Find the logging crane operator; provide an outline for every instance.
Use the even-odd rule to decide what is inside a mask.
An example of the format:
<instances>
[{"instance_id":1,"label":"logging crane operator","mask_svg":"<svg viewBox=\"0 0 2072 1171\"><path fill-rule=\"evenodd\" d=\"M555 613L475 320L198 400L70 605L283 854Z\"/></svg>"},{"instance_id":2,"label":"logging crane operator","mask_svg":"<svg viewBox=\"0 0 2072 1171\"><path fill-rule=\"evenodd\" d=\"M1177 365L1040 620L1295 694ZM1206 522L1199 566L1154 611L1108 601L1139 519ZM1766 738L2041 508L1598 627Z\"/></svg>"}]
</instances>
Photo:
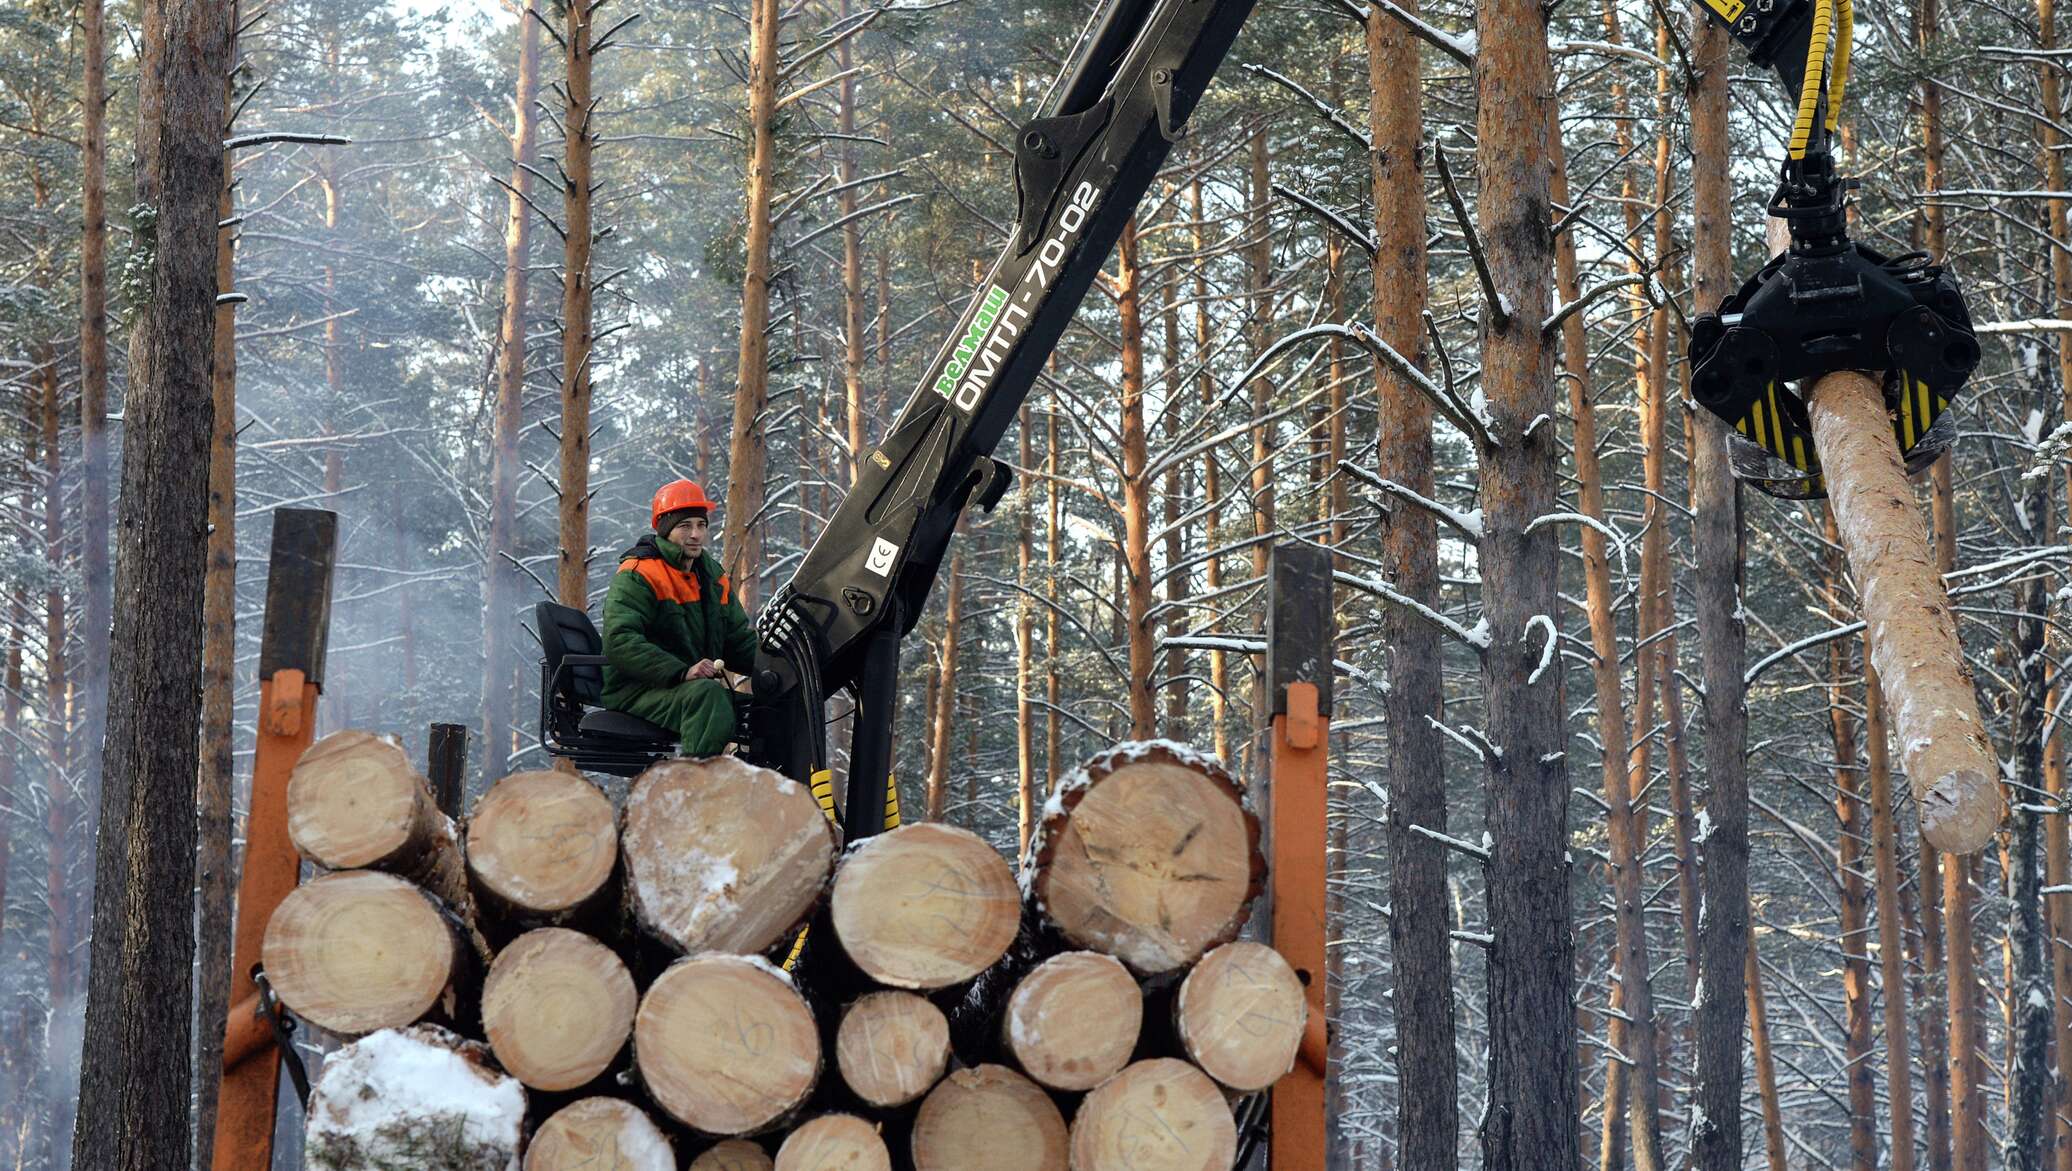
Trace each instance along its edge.
<instances>
[{"instance_id":1,"label":"logging crane operator","mask_svg":"<svg viewBox=\"0 0 2072 1171\"><path fill-rule=\"evenodd\" d=\"M684 755L698 757L718 754L736 736L735 694L727 682L726 664L745 666L753 661L756 645L751 623L721 566L706 548L712 503L700 485L685 478L662 485L653 498L650 521L653 529L623 553L603 606L603 704L675 731Z\"/></svg>"}]
</instances>

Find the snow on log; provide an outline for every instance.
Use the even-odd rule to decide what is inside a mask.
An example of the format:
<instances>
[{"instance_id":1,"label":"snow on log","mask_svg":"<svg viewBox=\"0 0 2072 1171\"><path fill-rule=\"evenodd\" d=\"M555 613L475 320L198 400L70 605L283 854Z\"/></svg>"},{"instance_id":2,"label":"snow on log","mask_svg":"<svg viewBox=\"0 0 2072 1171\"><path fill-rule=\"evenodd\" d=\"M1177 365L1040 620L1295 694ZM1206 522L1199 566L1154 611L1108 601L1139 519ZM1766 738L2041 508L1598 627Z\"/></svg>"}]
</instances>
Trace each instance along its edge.
<instances>
[{"instance_id":1,"label":"snow on log","mask_svg":"<svg viewBox=\"0 0 2072 1171\"><path fill-rule=\"evenodd\" d=\"M896 989L936 989L968 981L1000 959L1013 942L1020 922L1020 902L1012 870L1004 857L974 833L940 823L915 823L864 840L846 854L836 874L831 906L833 927L846 955L869 978Z\"/></svg>"},{"instance_id":2,"label":"snow on log","mask_svg":"<svg viewBox=\"0 0 2072 1171\"><path fill-rule=\"evenodd\" d=\"M640 927L678 952L762 953L792 934L812 912L826 888L836 851L835 831L807 788L777 773L729 756L701 760L671 759L652 766L635 780L625 807L622 842L628 899Z\"/></svg>"},{"instance_id":3,"label":"snow on log","mask_svg":"<svg viewBox=\"0 0 2072 1171\"><path fill-rule=\"evenodd\" d=\"M1119 744L1062 779L1045 807L1033 840L1027 879L1038 909L1072 944L1116 956L1140 974L1151 975L1187 967L1210 948L1235 937L1265 879L1259 822L1244 806L1242 789L1215 759L1168 741Z\"/></svg>"},{"instance_id":4,"label":"snow on log","mask_svg":"<svg viewBox=\"0 0 2072 1171\"><path fill-rule=\"evenodd\" d=\"M262 942L261 962L270 982L284 1004L302 1019L336 1036L349 1038L413 1023L433 1013L455 1020L461 995L471 990L469 952L461 945L453 923L431 895L399 877L374 871L349 871L322 876L293 890L270 916Z\"/></svg>"},{"instance_id":5,"label":"snow on log","mask_svg":"<svg viewBox=\"0 0 2072 1171\"><path fill-rule=\"evenodd\" d=\"M769 964L752 957L711 954L677 961L644 994L634 1024L635 1069L656 1104L678 1121L699 1132L717 1136L747 1135L765 1130L799 1108L814 1086L821 1066L820 1039L813 1016L788 979Z\"/></svg>"},{"instance_id":6,"label":"snow on log","mask_svg":"<svg viewBox=\"0 0 2072 1171\"><path fill-rule=\"evenodd\" d=\"M1057 1105L1039 1086L1005 1066L987 1064L950 1073L926 1098L914 1120L911 1148L915 1171L1066 1171L1068 1160L1068 1129Z\"/></svg>"},{"instance_id":7,"label":"snow on log","mask_svg":"<svg viewBox=\"0 0 2072 1171\"><path fill-rule=\"evenodd\" d=\"M1274 949L1255 942L1237 941L1212 950L1187 976L1180 991L1175 1012L1176 1031L1186 1055L1221 1085L1240 1093L1265 1090L1292 1069L1306 1025L1308 1009L1303 986L1286 960Z\"/></svg>"},{"instance_id":8,"label":"snow on log","mask_svg":"<svg viewBox=\"0 0 2072 1171\"><path fill-rule=\"evenodd\" d=\"M436 805L429 783L412 765L401 748L390 739L355 730L341 730L318 740L303 753L293 770L287 791L289 836L298 852L315 865L333 871L366 869L393 873L428 890L462 915L468 914L469 898L455 827Z\"/></svg>"},{"instance_id":9,"label":"snow on log","mask_svg":"<svg viewBox=\"0 0 2072 1171\"><path fill-rule=\"evenodd\" d=\"M1071 1171L1229 1171L1236 1156L1236 1130L1232 1112L1220 1089L1198 1068L1173 1058L1136 1062L1089 1094L1079 1107L1071 1128Z\"/></svg>"},{"instance_id":10,"label":"snow on log","mask_svg":"<svg viewBox=\"0 0 2072 1171\"><path fill-rule=\"evenodd\" d=\"M674 1171L678 1163L668 1139L645 1112L630 1102L610 1097L587 1097L557 1111L540 1126L527 1147L523 1171Z\"/></svg>"},{"instance_id":11,"label":"snow on log","mask_svg":"<svg viewBox=\"0 0 2072 1171\"><path fill-rule=\"evenodd\" d=\"M495 1069L486 1046L465 1040L435 1025L376 1032L329 1055L313 1088L307 1110L304 1165L307 1171L382 1171L403 1166L420 1171L519 1171L526 1097L520 1083Z\"/></svg>"},{"instance_id":12,"label":"snow on log","mask_svg":"<svg viewBox=\"0 0 2072 1171\"><path fill-rule=\"evenodd\" d=\"M2004 814L1997 759L1984 731L1945 586L1935 570L1878 382L1861 374L1846 371L1821 378L1810 396L1809 417L1842 543L1860 596L1873 662L1882 682L1919 813L1921 836L1938 850L1958 854L1975 853L1990 841Z\"/></svg>"},{"instance_id":13,"label":"snow on log","mask_svg":"<svg viewBox=\"0 0 2072 1171\"><path fill-rule=\"evenodd\" d=\"M689 1171L774 1171L774 1162L761 1146L745 1140L729 1139L706 1150L691 1162Z\"/></svg>"},{"instance_id":14,"label":"snow on log","mask_svg":"<svg viewBox=\"0 0 2072 1171\"><path fill-rule=\"evenodd\" d=\"M466 833L466 865L486 921L514 930L548 926L597 927L601 935L610 932L605 920L612 913L610 883L618 858L616 813L608 796L580 774L546 770L515 773L496 782L475 806Z\"/></svg>"},{"instance_id":15,"label":"snow on log","mask_svg":"<svg viewBox=\"0 0 2072 1171\"><path fill-rule=\"evenodd\" d=\"M949 1056L949 1025L942 1011L924 997L904 991L879 991L861 997L843 1013L836 1039L837 1064L846 1085L867 1104L882 1108L900 1107L926 1093L943 1075Z\"/></svg>"},{"instance_id":16,"label":"snow on log","mask_svg":"<svg viewBox=\"0 0 2072 1171\"><path fill-rule=\"evenodd\" d=\"M542 928L521 936L498 954L482 989L482 1020L485 1034L500 1064L530 1088L551 1091L575 1090L599 1077L625 1048L638 1000L633 979L617 954L589 936L564 928Z\"/></svg>"},{"instance_id":17,"label":"snow on log","mask_svg":"<svg viewBox=\"0 0 2072 1171\"><path fill-rule=\"evenodd\" d=\"M1089 1091L1125 1067L1136 1045L1143 1020L1143 994L1136 981L1120 961L1101 953L1077 951L1060 954L1039 965L1015 987L1004 1014L1001 1032L1004 1049L1033 1080L1058 1091Z\"/></svg>"},{"instance_id":18,"label":"snow on log","mask_svg":"<svg viewBox=\"0 0 2072 1171\"><path fill-rule=\"evenodd\" d=\"M838 1113L819 1116L797 1127L783 1142L774 1161L776 1171L891 1171L890 1155L875 1126L856 1115Z\"/></svg>"}]
</instances>

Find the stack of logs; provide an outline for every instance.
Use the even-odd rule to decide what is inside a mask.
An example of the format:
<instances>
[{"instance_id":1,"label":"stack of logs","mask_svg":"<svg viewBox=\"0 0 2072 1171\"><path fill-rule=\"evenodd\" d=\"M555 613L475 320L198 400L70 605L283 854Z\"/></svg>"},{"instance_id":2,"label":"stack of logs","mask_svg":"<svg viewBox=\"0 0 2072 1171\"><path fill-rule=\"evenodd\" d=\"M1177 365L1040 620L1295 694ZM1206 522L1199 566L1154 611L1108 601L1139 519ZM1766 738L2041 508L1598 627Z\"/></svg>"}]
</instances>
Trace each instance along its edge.
<instances>
[{"instance_id":1,"label":"stack of logs","mask_svg":"<svg viewBox=\"0 0 2072 1171\"><path fill-rule=\"evenodd\" d=\"M536 1171L587 1168L723 1171L912 1168L917 1171L1226 1171L1238 1152L1234 1105L1271 1085L1321 1033L1294 972L1270 947L1235 940L1265 879L1257 825L1236 782L1212 759L1170 743L1121 744L1064 779L1045 807L1021 876L976 834L940 823L911 824L841 849L837 831L804 785L733 758L662 761L634 780L620 809L599 786L573 771L524 772L501 779L476 804L463 832L435 807L428 784L391 740L349 730L319 740L299 763L290 785L290 833L301 855L325 873L294 890L267 925L262 964L283 1005L310 1028L347 1044L327 1058L308 1107L306 1167L326 1171L399 1166Z\"/></svg>"}]
</instances>

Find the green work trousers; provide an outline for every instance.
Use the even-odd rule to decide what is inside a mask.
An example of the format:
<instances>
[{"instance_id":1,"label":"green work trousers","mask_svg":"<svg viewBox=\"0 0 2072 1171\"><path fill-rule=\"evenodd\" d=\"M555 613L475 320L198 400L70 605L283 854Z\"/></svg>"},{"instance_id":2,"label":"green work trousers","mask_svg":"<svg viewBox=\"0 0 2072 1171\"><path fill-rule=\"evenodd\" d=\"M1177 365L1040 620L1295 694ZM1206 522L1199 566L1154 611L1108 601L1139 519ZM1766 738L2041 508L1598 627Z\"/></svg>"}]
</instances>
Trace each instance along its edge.
<instances>
[{"instance_id":1,"label":"green work trousers","mask_svg":"<svg viewBox=\"0 0 2072 1171\"><path fill-rule=\"evenodd\" d=\"M719 679L699 679L681 682L669 687L641 690L622 706L621 710L674 731L679 737L679 753L686 757L708 757L720 754L733 737L736 724L731 690Z\"/></svg>"}]
</instances>

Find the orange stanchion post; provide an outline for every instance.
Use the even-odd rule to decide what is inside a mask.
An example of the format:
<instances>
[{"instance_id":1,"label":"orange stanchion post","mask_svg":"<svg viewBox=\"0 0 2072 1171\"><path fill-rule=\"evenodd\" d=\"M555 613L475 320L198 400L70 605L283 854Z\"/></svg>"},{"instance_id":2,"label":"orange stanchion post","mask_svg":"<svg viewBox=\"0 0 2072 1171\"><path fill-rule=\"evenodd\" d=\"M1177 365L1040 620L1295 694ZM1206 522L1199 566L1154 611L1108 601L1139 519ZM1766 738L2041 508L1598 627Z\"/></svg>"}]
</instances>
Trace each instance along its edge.
<instances>
[{"instance_id":1,"label":"orange stanchion post","mask_svg":"<svg viewBox=\"0 0 2072 1171\"><path fill-rule=\"evenodd\" d=\"M1267 660L1273 707L1270 765L1271 903L1272 941L1305 985L1310 1020L1296 1066L1272 1089L1269 1164L1273 1171L1308 1171L1325 1166L1328 1148L1326 1100L1328 1038L1325 1026L1326 950L1326 831L1328 740L1333 664L1332 572L1329 552L1311 545L1279 544L1272 551Z\"/></svg>"}]
</instances>

